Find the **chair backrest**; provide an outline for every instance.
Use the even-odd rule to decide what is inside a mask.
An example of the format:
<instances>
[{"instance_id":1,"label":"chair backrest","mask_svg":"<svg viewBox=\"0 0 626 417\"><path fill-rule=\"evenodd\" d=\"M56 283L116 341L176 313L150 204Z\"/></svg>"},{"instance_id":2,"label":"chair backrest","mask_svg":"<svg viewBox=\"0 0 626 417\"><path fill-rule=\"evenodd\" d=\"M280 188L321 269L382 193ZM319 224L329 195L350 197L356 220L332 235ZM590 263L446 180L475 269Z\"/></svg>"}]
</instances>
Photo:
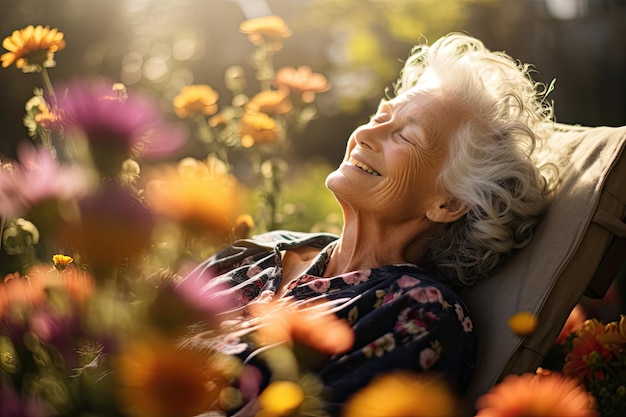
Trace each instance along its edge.
<instances>
[{"instance_id":1,"label":"chair backrest","mask_svg":"<svg viewBox=\"0 0 626 417\"><path fill-rule=\"evenodd\" d=\"M472 315L478 339L478 354L476 370L467 396L467 401L473 401L505 376L512 373L534 372L550 349L571 311L583 294L598 298L602 297L626 260L626 158L624 150L626 141L626 127L584 127L558 124L549 141L549 157L558 167L561 180L556 195L531 244L512 257L503 269L462 293ZM538 327L534 333L525 337L515 336L507 325L508 318L518 311L528 311L538 316Z\"/></svg>"}]
</instances>

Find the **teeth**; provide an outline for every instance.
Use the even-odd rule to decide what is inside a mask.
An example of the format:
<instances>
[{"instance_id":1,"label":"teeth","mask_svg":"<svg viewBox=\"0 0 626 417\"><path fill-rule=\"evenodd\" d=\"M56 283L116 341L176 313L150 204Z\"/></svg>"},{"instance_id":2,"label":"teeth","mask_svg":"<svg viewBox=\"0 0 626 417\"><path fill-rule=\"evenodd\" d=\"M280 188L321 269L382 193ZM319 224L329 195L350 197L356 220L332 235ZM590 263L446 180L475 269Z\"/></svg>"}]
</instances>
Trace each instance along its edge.
<instances>
[{"instance_id":1,"label":"teeth","mask_svg":"<svg viewBox=\"0 0 626 417\"><path fill-rule=\"evenodd\" d=\"M380 176L380 174L365 164L362 163L358 161L353 158L350 158L350 163L358 167L362 170L372 175L376 176Z\"/></svg>"}]
</instances>

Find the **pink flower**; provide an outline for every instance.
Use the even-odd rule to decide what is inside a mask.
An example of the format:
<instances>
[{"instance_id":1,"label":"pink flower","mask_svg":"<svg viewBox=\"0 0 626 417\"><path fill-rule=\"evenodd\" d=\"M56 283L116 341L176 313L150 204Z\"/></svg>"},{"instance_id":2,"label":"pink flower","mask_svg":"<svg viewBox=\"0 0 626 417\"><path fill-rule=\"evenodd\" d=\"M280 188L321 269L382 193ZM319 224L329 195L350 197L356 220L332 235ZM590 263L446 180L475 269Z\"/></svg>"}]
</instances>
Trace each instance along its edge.
<instances>
[{"instance_id":1,"label":"pink flower","mask_svg":"<svg viewBox=\"0 0 626 417\"><path fill-rule=\"evenodd\" d=\"M421 303L435 303L440 302L444 299L439 289L435 287L430 286L428 287L416 288L408 291L408 293L412 298Z\"/></svg>"},{"instance_id":2,"label":"pink flower","mask_svg":"<svg viewBox=\"0 0 626 417\"><path fill-rule=\"evenodd\" d=\"M427 348L420 352L419 359L419 363L423 370L428 370L439 358L439 353L435 350L431 348Z\"/></svg>"},{"instance_id":3,"label":"pink flower","mask_svg":"<svg viewBox=\"0 0 626 417\"><path fill-rule=\"evenodd\" d=\"M342 276L343 280L346 284L355 285L361 282L366 282L371 274L371 270L362 270L360 271L355 271Z\"/></svg>"},{"instance_id":4,"label":"pink flower","mask_svg":"<svg viewBox=\"0 0 626 417\"><path fill-rule=\"evenodd\" d=\"M49 200L65 201L86 193L89 187L88 174L77 166L62 166L49 150L41 147L37 147L27 142L23 142L18 146L17 153L19 164L11 164L12 170L8 167L0 170L0 213L8 217L18 216L40 203Z\"/></svg>"},{"instance_id":5,"label":"pink flower","mask_svg":"<svg viewBox=\"0 0 626 417\"><path fill-rule=\"evenodd\" d=\"M67 95L60 103L64 124L68 130L76 129L83 132L92 146L99 148L103 146L114 149L133 150L145 157L166 155L179 148L184 142L186 138L182 131L165 122L163 113L152 98L133 92L126 99L121 100L118 94L112 90L112 86L105 82L94 80L81 80L69 84L67 88Z\"/></svg>"},{"instance_id":6,"label":"pink flower","mask_svg":"<svg viewBox=\"0 0 626 417\"><path fill-rule=\"evenodd\" d=\"M420 283L421 282L419 279L412 277L408 275L403 275L402 277L397 280L398 286L401 288L407 288L412 287Z\"/></svg>"},{"instance_id":7,"label":"pink flower","mask_svg":"<svg viewBox=\"0 0 626 417\"><path fill-rule=\"evenodd\" d=\"M325 293L330 287L330 281L326 279L317 279L312 281L307 285L312 289L312 290L318 293Z\"/></svg>"}]
</instances>

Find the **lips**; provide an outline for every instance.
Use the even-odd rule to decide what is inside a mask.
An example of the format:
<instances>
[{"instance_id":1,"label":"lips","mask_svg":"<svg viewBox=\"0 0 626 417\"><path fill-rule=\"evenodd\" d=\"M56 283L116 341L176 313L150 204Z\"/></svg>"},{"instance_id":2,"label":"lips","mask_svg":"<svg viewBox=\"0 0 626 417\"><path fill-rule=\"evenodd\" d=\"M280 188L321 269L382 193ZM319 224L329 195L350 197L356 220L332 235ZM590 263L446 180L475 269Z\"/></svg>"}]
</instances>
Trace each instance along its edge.
<instances>
[{"instance_id":1,"label":"lips","mask_svg":"<svg viewBox=\"0 0 626 417\"><path fill-rule=\"evenodd\" d=\"M349 162L353 165L359 168L363 171L371 175L377 176L381 175L376 171L371 168L367 165L351 157L350 159L349 157Z\"/></svg>"}]
</instances>

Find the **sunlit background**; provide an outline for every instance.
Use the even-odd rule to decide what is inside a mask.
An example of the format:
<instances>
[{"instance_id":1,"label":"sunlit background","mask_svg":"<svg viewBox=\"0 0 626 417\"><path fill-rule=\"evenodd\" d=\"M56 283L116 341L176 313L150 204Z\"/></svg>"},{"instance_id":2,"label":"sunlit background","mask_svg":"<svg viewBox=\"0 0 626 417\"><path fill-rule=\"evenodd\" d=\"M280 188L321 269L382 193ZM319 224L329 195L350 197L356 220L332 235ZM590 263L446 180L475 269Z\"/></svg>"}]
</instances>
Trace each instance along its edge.
<instances>
[{"instance_id":1,"label":"sunlit background","mask_svg":"<svg viewBox=\"0 0 626 417\"><path fill-rule=\"evenodd\" d=\"M385 88L390 86L411 46L422 37L432 40L450 31L465 31L482 39L489 48L506 51L515 57L535 65L537 81L549 82L556 78L556 90L552 93L558 121L588 125L622 125L626 123L626 0L214 0L0 0L0 35L4 38L14 30L33 24L50 25L65 33L67 48L56 55L57 67L49 71L55 83L77 76L103 75L134 88L149 89L162 97L166 108L182 86L193 83L205 83L224 93L224 70L231 65L246 65L253 47L237 29L244 19L275 13L285 19L293 32L276 58L276 65L308 65L328 78L333 88L318 97L320 115L294 143L298 155L323 157L332 164L339 160L348 133L373 111ZM2 154L13 155L15 142L28 136L21 122L24 102L31 97L33 86L40 84L37 74L22 75L13 67L0 70L0 122L3 127L0 148Z\"/></svg>"}]
</instances>

